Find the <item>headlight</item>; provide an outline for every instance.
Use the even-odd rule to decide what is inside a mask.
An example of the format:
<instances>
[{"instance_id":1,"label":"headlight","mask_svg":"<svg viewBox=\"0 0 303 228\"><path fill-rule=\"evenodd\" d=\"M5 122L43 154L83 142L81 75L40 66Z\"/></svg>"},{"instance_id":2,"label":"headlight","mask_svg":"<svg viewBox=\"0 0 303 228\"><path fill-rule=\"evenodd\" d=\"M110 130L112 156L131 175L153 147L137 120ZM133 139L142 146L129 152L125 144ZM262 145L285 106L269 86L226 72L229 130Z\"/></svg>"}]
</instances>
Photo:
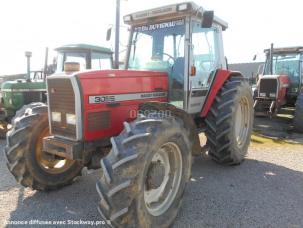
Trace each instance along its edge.
<instances>
[{"instance_id":1,"label":"headlight","mask_svg":"<svg viewBox=\"0 0 303 228\"><path fill-rule=\"evenodd\" d=\"M265 97L266 95L266 93L260 93L260 96Z\"/></svg>"},{"instance_id":2,"label":"headlight","mask_svg":"<svg viewBox=\"0 0 303 228\"><path fill-rule=\"evenodd\" d=\"M276 97L276 93L270 93L269 96L273 98Z\"/></svg>"},{"instance_id":3,"label":"headlight","mask_svg":"<svg viewBox=\"0 0 303 228\"><path fill-rule=\"evenodd\" d=\"M66 120L67 124L74 125L76 125L76 115L75 114L71 114L67 113L66 116Z\"/></svg>"},{"instance_id":4,"label":"headlight","mask_svg":"<svg viewBox=\"0 0 303 228\"><path fill-rule=\"evenodd\" d=\"M61 113L59 112L53 112L51 113L52 121L58 122L61 122Z\"/></svg>"}]
</instances>

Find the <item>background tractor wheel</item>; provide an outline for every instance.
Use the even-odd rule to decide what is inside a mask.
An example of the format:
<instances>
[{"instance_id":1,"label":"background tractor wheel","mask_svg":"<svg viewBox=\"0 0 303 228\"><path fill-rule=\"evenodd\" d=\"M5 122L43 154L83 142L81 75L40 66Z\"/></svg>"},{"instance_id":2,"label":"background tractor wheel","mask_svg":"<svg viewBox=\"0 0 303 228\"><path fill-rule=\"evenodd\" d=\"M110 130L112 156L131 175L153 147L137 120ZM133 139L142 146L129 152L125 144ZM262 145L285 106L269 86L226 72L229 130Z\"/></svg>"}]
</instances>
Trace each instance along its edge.
<instances>
[{"instance_id":1,"label":"background tractor wheel","mask_svg":"<svg viewBox=\"0 0 303 228\"><path fill-rule=\"evenodd\" d=\"M295 108L294 125L295 129L299 132L303 133L303 94L300 94L297 98L297 99L296 103Z\"/></svg>"},{"instance_id":2,"label":"background tractor wheel","mask_svg":"<svg viewBox=\"0 0 303 228\"><path fill-rule=\"evenodd\" d=\"M253 116L253 102L251 90L249 85L242 76L231 76L225 83L218 93L206 119L206 124L207 128L206 130L207 142L210 148L209 154L212 159L219 163L233 165L240 164L247 153L252 130Z\"/></svg>"},{"instance_id":3,"label":"background tractor wheel","mask_svg":"<svg viewBox=\"0 0 303 228\"><path fill-rule=\"evenodd\" d=\"M60 159L48 154L44 153L42 149L42 139L49 134L47 106L42 103L34 103L24 106L22 109L18 111L12 122L12 129L7 134L7 144L5 151L8 169L14 176L17 181L23 186L38 190L50 190L59 188L72 182L74 178L80 174L82 167L80 164L75 161Z\"/></svg>"},{"instance_id":4,"label":"background tractor wheel","mask_svg":"<svg viewBox=\"0 0 303 228\"><path fill-rule=\"evenodd\" d=\"M6 138L6 134L8 130L8 123L5 121L0 121L0 137L1 139L5 139Z\"/></svg>"},{"instance_id":5,"label":"background tractor wheel","mask_svg":"<svg viewBox=\"0 0 303 228\"><path fill-rule=\"evenodd\" d=\"M108 156L100 161L103 171L103 175L96 185L99 195L101 199L98 208L101 215L104 219L110 221L114 227L169 227L173 222L180 206L186 183L189 179L191 170L191 144L188 138L189 134L179 119L173 117L169 117L162 119L157 115L147 118L141 117L129 124L125 122L125 130L118 136L111 139L112 145L112 149Z\"/></svg>"}]
</instances>

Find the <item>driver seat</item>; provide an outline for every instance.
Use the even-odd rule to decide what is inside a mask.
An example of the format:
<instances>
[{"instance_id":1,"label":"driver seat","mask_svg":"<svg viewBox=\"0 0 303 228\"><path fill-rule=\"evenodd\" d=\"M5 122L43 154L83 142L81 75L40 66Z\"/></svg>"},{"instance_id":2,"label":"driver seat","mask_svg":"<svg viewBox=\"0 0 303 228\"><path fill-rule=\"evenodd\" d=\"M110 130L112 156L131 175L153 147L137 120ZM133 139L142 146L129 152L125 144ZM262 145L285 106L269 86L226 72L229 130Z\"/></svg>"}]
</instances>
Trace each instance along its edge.
<instances>
[{"instance_id":1,"label":"driver seat","mask_svg":"<svg viewBox=\"0 0 303 228\"><path fill-rule=\"evenodd\" d=\"M184 57L179 57L175 59L172 72L172 77L173 81L176 81L179 85L180 83L183 89L184 79L184 64L185 62Z\"/></svg>"}]
</instances>

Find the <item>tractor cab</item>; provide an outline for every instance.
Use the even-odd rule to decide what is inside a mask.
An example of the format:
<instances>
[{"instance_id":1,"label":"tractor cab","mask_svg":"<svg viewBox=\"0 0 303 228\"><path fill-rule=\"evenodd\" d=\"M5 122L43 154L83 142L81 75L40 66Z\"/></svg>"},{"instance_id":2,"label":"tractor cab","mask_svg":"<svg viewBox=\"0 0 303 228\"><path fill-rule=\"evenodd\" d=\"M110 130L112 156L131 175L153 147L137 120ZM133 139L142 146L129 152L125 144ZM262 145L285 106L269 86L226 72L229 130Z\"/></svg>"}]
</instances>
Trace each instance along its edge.
<instances>
[{"instance_id":1,"label":"tractor cab","mask_svg":"<svg viewBox=\"0 0 303 228\"><path fill-rule=\"evenodd\" d=\"M213 15L213 11L206 11L202 8L191 2L171 5L152 10L148 10L135 13L124 16L124 23L131 25L130 44L129 54L125 65L129 69L167 72L169 80L169 99L170 103L191 113L197 113L201 111L204 101L206 95L212 82L216 69L226 69L226 64L222 47L222 31L227 28L227 23Z\"/></svg>"},{"instance_id":2,"label":"tractor cab","mask_svg":"<svg viewBox=\"0 0 303 228\"><path fill-rule=\"evenodd\" d=\"M111 69L113 68L112 51L108 48L97 46L85 44L74 44L70 45L66 45L59 47L55 49L58 53L57 60L56 73L64 72L64 63L73 63L78 65L78 71L82 71L88 69L98 70Z\"/></svg>"}]
</instances>

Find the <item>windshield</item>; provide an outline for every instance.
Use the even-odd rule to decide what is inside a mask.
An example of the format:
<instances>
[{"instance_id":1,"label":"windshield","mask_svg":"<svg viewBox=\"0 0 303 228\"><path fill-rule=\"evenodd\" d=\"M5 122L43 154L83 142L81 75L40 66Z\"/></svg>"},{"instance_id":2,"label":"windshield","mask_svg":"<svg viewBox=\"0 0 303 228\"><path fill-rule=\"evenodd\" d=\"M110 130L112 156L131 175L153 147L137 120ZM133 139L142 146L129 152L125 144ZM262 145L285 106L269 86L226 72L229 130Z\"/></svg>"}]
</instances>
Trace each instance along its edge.
<instances>
[{"instance_id":1,"label":"windshield","mask_svg":"<svg viewBox=\"0 0 303 228\"><path fill-rule=\"evenodd\" d=\"M80 71L87 69L86 62L87 57L87 53L85 52L59 52L58 55L57 64L57 68L56 72L62 72L63 70L64 62L74 62L79 63L80 67Z\"/></svg>"},{"instance_id":2,"label":"windshield","mask_svg":"<svg viewBox=\"0 0 303 228\"><path fill-rule=\"evenodd\" d=\"M110 54L105 54L96 52L92 52L91 57L91 69L98 70L112 69L112 59Z\"/></svg>"},{"instance_id":3,"label":"windshield","mask_svg":"<svg viewBox=\"0 0 303 228\"><path fill-rule=\"evenodd\" d=\"M299 81L300 65L300 54L274 54L273 59L273 67L272 71L273 75L288 75L290 78L292 82L294 82ZM270 74L270 65L268 61L267 61L265 70L265 74Z\"/></svg>"},{"instance_id":4,"label":"windshield","mask_svg":"<svg viewBox=\"0 0 303 228\"><path fill-rule=\"evenodd\" d=\"M184 36L185 32L184 19L180 20L172 21L162 23L140 26L134 28L131 51L129 61L129 68L132 69L155 70L161 71L165 71L169 72L175 61L178 61L178 58L184 58Z\"/></svg>"}]
</instances>

